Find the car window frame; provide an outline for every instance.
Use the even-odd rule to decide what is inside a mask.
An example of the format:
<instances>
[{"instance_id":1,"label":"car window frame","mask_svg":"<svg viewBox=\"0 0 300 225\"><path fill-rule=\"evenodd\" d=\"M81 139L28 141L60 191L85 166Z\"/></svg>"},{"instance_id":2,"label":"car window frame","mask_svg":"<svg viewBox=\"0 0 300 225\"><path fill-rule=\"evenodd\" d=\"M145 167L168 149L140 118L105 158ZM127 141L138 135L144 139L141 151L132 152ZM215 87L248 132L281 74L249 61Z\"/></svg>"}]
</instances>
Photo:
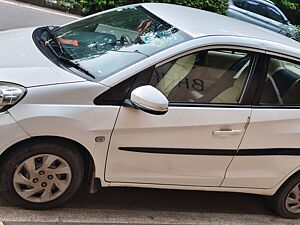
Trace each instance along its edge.
<instances>
[{"instance_id":1,"label":"car window frame","mask_svg":"<svg viewBox=\"0 0 300 225\"><path fill-rule=\"evenodd\" d=\"M296 59L291 57L292 56L284 56L277 53L266 52L265 57L265 63L267 63L267 66L262 74L262 75L258 83L258 90L257 90L252 104L253 108L270 109L300 109L300 104L298 105L292 105L286 104L282 105L278 104L278 105L270 104L266 104L260 105L260 101L262 97L264 86L266 82L267 75L269 68L270 61L271 57L273 59L285 61L293 63L298 64L300 65L300 59Z\"/></svg>"},{"instance_id":2,"label":"car window frame","mask_svg":"<svg viewBox=\"0 0 300 225\"><path fill-rule=\"evenodd\" d=\"M167 63L185 56L198 52L208 50L206 51L213 50L223 50L227 49L230 50L243 51L247 51L255 54L253 63L252 63L250 71L246 82L244 86L243 95L239 104L225 103L199 103L195 102L181 103L174 103L170 102L169 107L202 107L237 108L252 108L252 103L256 93L251 90L256 90L259 78L260 78L260 67L261 67L259 62L263 60L259 59L265 54L265 50L258 49L254 49L249 47L236 45L210 45L206 46L189 50L163 60L155 65L154 69ZM143 84L148 85L152 76L152 73L149 78L145 79L149 81ZM127 99L130 97L131 90L128 94ZM133 89L139 86L133 85Z\"/></svg>"},{"instance_id":3,"label":"car window frame","mask_svg":"<svg viewBox=\"0 0 300 225\"><path fill-rule=\"evenodd\" d=\"M121 106L125 104L126 99L130 99L130 95L133 90L137 87L137 82L141 83L145 83L145 79L147 79L147 77L150 77L155 68L154 66L151 66L123 80L114 86L110 88L96 97L94 98L93 103L96 105L104 105L117 106ZM113 98L116 96L117 94L117 98Z\"/></svg>"},{"instance_id":4,"label":"car window frame","mask_svg":"<svg viewBox=\"0 0 300 225\"><path fill-rule=\"evenodd\" d=\"M247 85L245 86L244 95L241 100L241 104L227 104L205 103L174 104L170 104L170 106L193 107L207 107L230 108L249 108L253 107L257 101L259 89L259 83L265 78L264 74L267 74L268 65L266 61L266 50L263 49L250 47L242 45L232 45L218 44L209 45L203 46L198 47L181 52L176 55L166 58L157 63L150 66L126 78L121 80L115 85L100 95L103 95L107 92L128 79L134 76L137 76L136 80L131 86L125 98L121 99L125 99L121 104L117 104L119 106L124 106L126 99L130 99L131 92L136 88L148 84L151 78L152 74L156 67L160 66L173 60L196 52L207 50L224 49L241 50L253 52L257 55L256 62L253 64L254 68L252 74L248 78ZM94 105L112 105L112 103L100 101L94 101ZM291 58L291 56L286 56ZM139 81L138 84L136 81ZM113 105L116 105L114 102Z\"/></svg>"}]
</instances>

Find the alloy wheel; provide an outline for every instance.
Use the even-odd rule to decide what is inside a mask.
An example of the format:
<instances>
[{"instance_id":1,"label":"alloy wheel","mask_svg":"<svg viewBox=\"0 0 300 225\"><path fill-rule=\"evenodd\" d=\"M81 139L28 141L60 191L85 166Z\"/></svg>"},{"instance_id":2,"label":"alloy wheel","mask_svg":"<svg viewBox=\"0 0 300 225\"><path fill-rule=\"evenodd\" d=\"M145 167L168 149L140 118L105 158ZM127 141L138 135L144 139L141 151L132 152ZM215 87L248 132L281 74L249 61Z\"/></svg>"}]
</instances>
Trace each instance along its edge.
<instances>
[{"instance_id":1,"label":"alloy wheel","mask_svg":"<svg viewBox=\"0 0 300 225\"><path fill-rule=\"evenodd\" d=\"M297 183L292 189L287 196L285 203L286 207L287 210L291 213L300 213L300 183Z\"/></svg>"},{"instance_id":2,"label":"alloy wheel","mask_svg":"<svg viewBox=\"0 0 300 225\"><path fill-rule=\"evenodd\" d=\"M42 203L51 201L57 198L63 194L68 188L71 182L72 176L71 169L69 165L65 160L58 156L50 154L39 154L31 157L27 159L20 164L15 171L13 179L13 185L16 192L19 196L28 201L36 203Z\"/></svg>"}]
</instances>

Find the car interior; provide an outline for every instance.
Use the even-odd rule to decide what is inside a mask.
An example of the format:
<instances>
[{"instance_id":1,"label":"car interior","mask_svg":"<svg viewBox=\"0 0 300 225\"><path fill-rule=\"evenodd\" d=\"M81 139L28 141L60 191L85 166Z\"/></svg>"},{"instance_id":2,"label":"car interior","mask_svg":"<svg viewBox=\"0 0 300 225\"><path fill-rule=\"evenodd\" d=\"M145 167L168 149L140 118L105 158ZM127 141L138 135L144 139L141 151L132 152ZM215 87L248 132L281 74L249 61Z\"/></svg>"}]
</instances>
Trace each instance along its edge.
<instances>
[{"instance_id":1,"label":"car interior","mask_svg":"<svg viewBox=\"0 0 300 225\"><path fill-rule=\"evenodd\" d=\"M300 98L299 100L300 90L300 66L296 64L281 60L277 59L271 59L270 61L268 73L266 82L264 88L261 101L262 104L282 104L286 105L290 104L294 105L295 104L300 104Z\"/></svg>"},{"instance_id":2,"label":"car interior","mask_svg":"<svg viewBox=\"0 0 300 225\"><path fill-rule=\"evenodd\" d=\"M238 103L239 101L240 95L246 80L247 75L249 71L251 63L252 55L242 52L236 52L224 50L216 50L212 51L204 51L197 53L188 55L177 60L168 63L156 69L150 83L157 88L168 98L170 102L193 102L206 103L210 102L215 103Z\"/></svg>"}]
</instances>

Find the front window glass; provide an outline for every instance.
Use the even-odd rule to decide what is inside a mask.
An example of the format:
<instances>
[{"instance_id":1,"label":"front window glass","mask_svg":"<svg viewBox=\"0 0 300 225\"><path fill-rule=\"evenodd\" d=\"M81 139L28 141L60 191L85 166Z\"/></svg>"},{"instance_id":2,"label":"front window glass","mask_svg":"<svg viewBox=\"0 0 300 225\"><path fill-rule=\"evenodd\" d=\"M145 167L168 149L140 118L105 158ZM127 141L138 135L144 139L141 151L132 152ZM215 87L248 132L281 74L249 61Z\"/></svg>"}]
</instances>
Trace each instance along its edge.
<instances>
[{"instance_id":1,"label":"front window glass","mask_svg":"<svg viewBox=\"0 0 300 225\"><path fill-rule=\"evenodd\" d=\"M273 57L270 61L269 66L267 77L265 82L261 100L261 104L266 105L264 104L271 105L300 105L300 63L295 63L284 60L277 59Z\"/></svg>"},{"instance_id":2,"label":"front window glass","mask_svg":"<svg viewBox=\"0 0 300 225\"><path fill-rule=\"evenodd\" d=\"M240 103L245 84L246 84L252 63L255 54L241 51L229 50L212 50L208 51L203 51L191 54L172 61L155 69L149 84L153 86L159 90L167 97L169 101L174 103L178 102L187 103L210 103L235 104Z\"/></svg>"},{"instance_id":3,"label":"front window glass","mask_svg":"<svg viewBox=\"0 0 300 225\"><path fill-rule=\"evenodd\" d=\"M74 61L94 75L98 78L104 78L112 74L162 50L168 48L184 41L189 38L185 33L160 19L140 6L117 9L106 13L93 16L88 18L60 28L54 31L60 46L56 46L57 51L63 53L63 56Z\"/></svg>"}]
</instances>

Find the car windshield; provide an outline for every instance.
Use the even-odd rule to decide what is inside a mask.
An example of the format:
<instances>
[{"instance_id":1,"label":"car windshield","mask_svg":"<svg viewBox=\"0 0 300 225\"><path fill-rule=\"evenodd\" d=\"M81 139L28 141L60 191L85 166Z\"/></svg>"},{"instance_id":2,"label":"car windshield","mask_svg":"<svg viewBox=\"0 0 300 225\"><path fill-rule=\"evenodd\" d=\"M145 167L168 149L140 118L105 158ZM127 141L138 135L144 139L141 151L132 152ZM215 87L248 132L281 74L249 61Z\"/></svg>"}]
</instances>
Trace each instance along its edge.
<instances>
[{"instance_id":1,"label":"car windshield","mask_svg":"<svg viewBox=\"0 0 300 225\"><path fill-rule=\"evenodd\" d=\"M52 43L53 47L58 54L63 57L71 60L87 70L100 80L106 77L148 57L162 50L170 47L189 39L188 35L171 25L160 19L145 9L141 6L121 8L86 18L77 22L55 29L53 32L56 37L57 41Z\"/></svg>"}]
</instances>

